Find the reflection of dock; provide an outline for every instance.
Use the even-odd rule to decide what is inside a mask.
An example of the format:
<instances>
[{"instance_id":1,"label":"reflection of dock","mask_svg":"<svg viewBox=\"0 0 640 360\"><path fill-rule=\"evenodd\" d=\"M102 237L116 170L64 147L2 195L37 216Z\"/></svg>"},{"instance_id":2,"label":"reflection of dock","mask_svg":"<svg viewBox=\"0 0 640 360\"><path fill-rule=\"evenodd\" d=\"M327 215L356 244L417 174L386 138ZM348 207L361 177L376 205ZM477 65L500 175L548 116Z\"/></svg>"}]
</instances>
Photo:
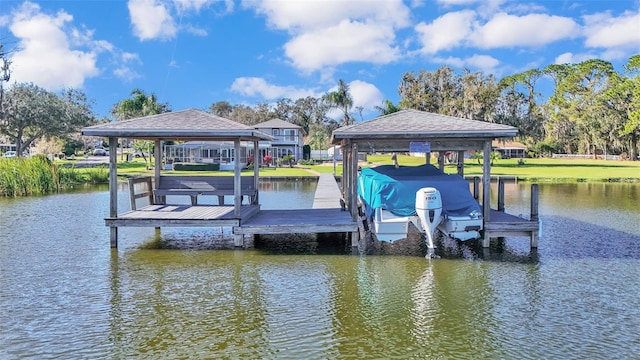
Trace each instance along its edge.
<instances>
[{"instance_id":1,"label":"reflection of dock","mask_svg":"<svg viewBox=\"0 0 640 360\"><path fill-rule=\"evenodd\" d=\"M313 208L309 209L281 210L260 210L259 204L243 204L240 208L240 216L236 215L234 205L189 205L153 204L152 189L145 188L153 185L150 179L132 179L130 184L133 210L116 216L105 219L106 225L113 228L130 226L137 227L232 227L236 246L244 247L244 236L268 234L311 233L350 233L352 237L352 243L357 243L358 229L357 223L351 219L351 214L340 207L340 191L333 175L324 174L320 176L315 195ZM151 204L139 208L135 207L135 199L146 197Z\"/></svg>"}]
</instances>

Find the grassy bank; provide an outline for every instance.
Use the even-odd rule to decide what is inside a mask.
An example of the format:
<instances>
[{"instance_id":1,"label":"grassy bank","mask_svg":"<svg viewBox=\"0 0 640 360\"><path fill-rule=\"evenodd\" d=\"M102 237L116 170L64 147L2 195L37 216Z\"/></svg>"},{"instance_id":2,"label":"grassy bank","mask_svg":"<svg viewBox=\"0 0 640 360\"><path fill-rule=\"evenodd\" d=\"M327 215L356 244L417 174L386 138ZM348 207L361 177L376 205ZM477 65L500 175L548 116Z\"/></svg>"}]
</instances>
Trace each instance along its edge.
<instances>
[{"instance_id":1,"label":"grassy bank","mask_svg":"<svg viewBox=\"0 0 640 360\"><path fill-rule=\"evenodd\" d=\"M18 157L12 158L0 158L0 196L16 197L21 196L39 195L53 193L72 188L81 184L87 184L108 183L108 168L104 167L78 169L71 167L64 167L50 161L44 156L35 156L27 158Z\"/></svg>"},{"instance_id":2,"label":"grassy bank","mask_svg":"<svg viewBox=\"0 0 640 360\"><path fill-rule=\"evenodd\" d=\"M519 181L544 182L580 182L585 181L596 182L627 181L640 182L640 161L585 160L584 159L576 160L543 158L541 159L516 159L500 159L495 161L491 169L491 176L510 176L517 177ZM478 164L477 160L467 159L465 163L464 173L469 176L482 175L482 165ZM418 165L424 163L424 159L420 158L402 155L397 157L400 165ZM372 155L367 157L370 164L391 164L390 155ZM448 173L455 173L457 169L455 164L447 164L444 169ZM438 161L434 159L432 163Z\"/></svg>"},{"instance_id":3,"label":"grassy bank","mask_svg":"<svg viewBox=\"0 0 640 360\"><path fill-rule=\"evenodd\" d=\"M491 171L491 176L516 177L518 181L547 182L640 182L640 161L571 160L561 159L501 159L494 162ZM0 158L0 196L23 196L53 193L69 189L80 184L108 183L108 167L82 168L73 167L74 162L67 161L53 163L40 156L29 158ZM261 168L259 172L261 177L286 178L294 178L314 176L320 173L334 173L333 162L324 164L274 168ZM118 162L118 175L124 178L138 176L150 176L154 174L153 169L147 169L146 164L142 160L130 162ZM369 155L366 162L361 162L360 167L370 167L392 163L390 155ZM465 165L465 175L470 176L482 175L482 165L475 160L466 160ZM423 164L425 159L403 155L399 155L398 160L401 165L412 166ZM215 171L213 172L196 172L200 175L213 175L217 176L232 175L231 171ZM446 164L444 172L453 173L457 172L455 164ZM189 171L168 171L172 174L195 174ZM341 161L336 166L336 175L342 175ZM252 175L254 170L243 170L243 175Z\"/></svg>"}]
</instances>

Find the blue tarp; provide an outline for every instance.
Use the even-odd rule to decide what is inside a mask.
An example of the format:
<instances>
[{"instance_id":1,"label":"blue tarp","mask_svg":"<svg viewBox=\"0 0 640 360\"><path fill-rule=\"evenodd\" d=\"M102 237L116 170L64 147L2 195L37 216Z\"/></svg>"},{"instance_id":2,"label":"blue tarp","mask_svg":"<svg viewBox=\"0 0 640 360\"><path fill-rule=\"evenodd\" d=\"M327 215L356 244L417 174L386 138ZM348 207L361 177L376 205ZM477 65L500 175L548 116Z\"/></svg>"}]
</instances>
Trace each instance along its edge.
<instances>
[{"instance_id":1,"label":"blue tarp","mask_svg":"<svg viewBox=\"0 0 640 360\"><path fill-rule=\"evenodd\" d=\"M385 165L372 168L363 168L358 177L358 194L366 206L365 213L370 217L375 208L382 208L392 212L395 216L410 216L416 214L415 207L416 192L420 189L426 187L434 187L440 192L443 206L443 214L447 216L466 216L475 211L481 214L481 208L469 190L469 182L457 174L446 174L434 166L429 164L418 166L401 166L397 168L392 165Z\"/></svg>"}]
</instances>

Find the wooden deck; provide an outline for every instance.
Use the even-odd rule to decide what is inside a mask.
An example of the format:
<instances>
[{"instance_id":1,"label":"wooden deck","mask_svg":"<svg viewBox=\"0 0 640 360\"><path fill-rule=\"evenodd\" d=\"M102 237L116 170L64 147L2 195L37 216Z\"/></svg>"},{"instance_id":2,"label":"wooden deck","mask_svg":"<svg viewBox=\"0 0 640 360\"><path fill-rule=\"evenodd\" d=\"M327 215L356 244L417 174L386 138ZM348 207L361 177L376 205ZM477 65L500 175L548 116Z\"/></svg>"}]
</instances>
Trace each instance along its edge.
<instances>
[{"instance_id":1,"label":"wooden deck","mask_svg":"<svg viewBox=\"0 0 640 360\"><path fill-rule=\"evenodd\" d=\"M312 209L282 210L262 210L255 216L245 221L233 230L235 234L253 235L258 234L305 233L321 233L358 232L357 222L352 220L349 212L343 210L340 204L341 194L333 174L320 174L316 189Z\"/></svg>"},{"instance_id":2,"label":"wooden deck","mask_svg":"<svg viewBox=\"0 0 640 360\"><path fill-rule=\"evenodd\" d=\"M256 215L260 210L258 205L243 205L241 209L241 215L238 219L234 214L234 206L216 205L149 205L138 209L121 214L114 218L106 218L105 222L107 226L121 227L126 226L149 227L191 227L236 226L242 222Z\"/></svg>"},{"instance_id":3,"label":"wooden deck","mask_svg":"<svg viewBox=\"0 0 640 360\"><path fill-rule=\"evenodd\" d=\"M306 233L352 233L352 242L357 244L358 228L357 222L352 220L349 212L345 211L340 204L341 193L333 175L323 173L319 178L312 209L280 210L261 210L259 205L242 205L240 217L234 215L234 206L220 205L149 205L105 219L105 224L110 227L217 227L224 226L232 227L236 246L243 246L243 236L266 234ZM148 189L140 196L148 196ZM140 197L134 193L132 197Z\"/></svg>"}]
</instances>

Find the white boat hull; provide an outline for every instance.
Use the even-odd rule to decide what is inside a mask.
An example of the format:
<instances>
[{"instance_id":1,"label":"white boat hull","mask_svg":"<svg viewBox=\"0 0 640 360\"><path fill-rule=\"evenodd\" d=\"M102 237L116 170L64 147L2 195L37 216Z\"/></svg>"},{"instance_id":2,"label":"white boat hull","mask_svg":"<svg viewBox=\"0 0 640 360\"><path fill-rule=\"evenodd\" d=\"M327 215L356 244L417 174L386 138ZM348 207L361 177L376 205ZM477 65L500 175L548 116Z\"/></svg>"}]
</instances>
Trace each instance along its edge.
<instances>
[{"instance_id":1,"label":"white boat hull","mask_svg":"<svg viewBox=\"0 0 640 360\"><path fill-rule=\"evenodd\" d=\"M407 237L409 223L413 223L421 232L424 232L419 220L418 216L411 216L403 217L397 216L387 210L381 209L375 209L373 220L374 225L373 228L377 238L380 241L392 242L397 240L404 239ZM483 220L469 217L446 217L436 228L445 235L463 241L480 238L480 232L483 226Z\"/></svg>"}]
</instances>

